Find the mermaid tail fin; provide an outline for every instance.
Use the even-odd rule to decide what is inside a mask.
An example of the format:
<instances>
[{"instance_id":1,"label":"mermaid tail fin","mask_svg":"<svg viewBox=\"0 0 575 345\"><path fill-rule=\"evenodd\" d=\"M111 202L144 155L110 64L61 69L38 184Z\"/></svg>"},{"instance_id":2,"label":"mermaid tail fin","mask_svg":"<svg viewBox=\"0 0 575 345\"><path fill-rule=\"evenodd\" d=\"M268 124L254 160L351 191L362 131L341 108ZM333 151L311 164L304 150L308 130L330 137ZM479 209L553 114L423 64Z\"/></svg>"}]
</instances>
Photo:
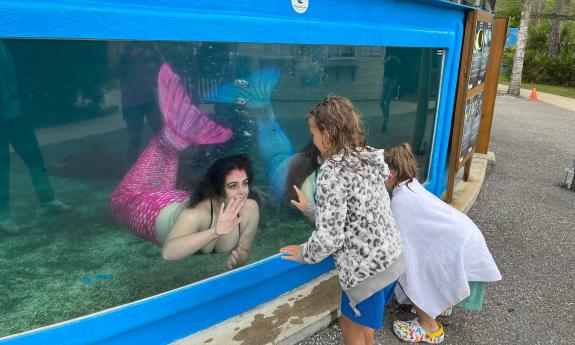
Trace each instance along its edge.
<instances>
[{"instance_id":1,"label":"mermaid tail fin","mask_svg":"<svg viewBox=\"0 0 575 345\"><path fill-rule=\"evenodd\" d=\"M273 195L280 201L285 193L285 180L290 158L293 154L293 147L287 135L276 120L274 112L271 106L271 94L280 78L280 69L275 67L261 69L245 79L237 79L232 83L225 84L218 87L214 97L203 97L208 101L231 104L244 105L250 109L250 113L255 116L257 122L258 138L258 148L261 159L264 165L268 182Z\"/></svg>"},{"instance_id":2,"label":"mermaid tail fin","mask_svg":"<svg viewBox=\"0 0 575 345\"><path fill-rule=\"evenodd\" d=\"M215 96L209 96L203 95L203 99L210 102L230 104L245 105L252 110L269 106L271 94L280 77L280 69L276 67L272 67L259 70L247 78L243 79L237 79L232 83L225 84L218 87Z\"/></svg>"},{"instance_id":3,"label":"mermaid tail fin","mask_svg":"<svg viewBox=\"0 0 575 345\"><path fill-rule=\"evenodd\" d=\"M214 144L226 142L231 138L233 133L231 129L222 126L200 112L197 106L193 105L187 93L183 81L178 75L173 72L169 64L163 64L159 72L158 81L160 104L164 119L164 138L177 149L182 150L192 144Z\"/></svg>"},{"instance_id":4,"label":"mermaid tail fin","mask_svg":"<svg viewBox=\"0 0 575 345\"><path fill-rule=\"evenodd\" d=\"M213 144L225 142L231 138L232 131L215 122L205 115L192 103L186 92L182 79L174 73L168 64L163 64L158 77L161 109L164 117L164 127L161 133L152 139L144 151L122 180L111 196L110 207L112 215L131 231L140 236L157 242L155 224L156 219L160 211L166 206L176 202L182 202L190 196L187 192L175 189L176 184L179 158L182 150L192 144Z\"/></svg>"}]
</instances>

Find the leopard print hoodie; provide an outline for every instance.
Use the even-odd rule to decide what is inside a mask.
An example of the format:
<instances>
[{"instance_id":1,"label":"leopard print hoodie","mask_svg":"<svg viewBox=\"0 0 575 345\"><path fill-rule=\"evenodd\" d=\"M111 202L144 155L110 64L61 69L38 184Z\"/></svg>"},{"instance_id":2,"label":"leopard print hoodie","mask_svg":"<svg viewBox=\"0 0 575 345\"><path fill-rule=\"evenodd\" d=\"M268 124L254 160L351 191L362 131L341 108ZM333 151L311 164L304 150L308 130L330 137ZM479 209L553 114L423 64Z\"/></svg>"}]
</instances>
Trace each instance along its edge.
<instances>
[{"instance_id":1,"label":"leopard print hoodie","mask_svg":"<svg viewBox=\"0 0 575 345\"><path fill-rule=\"evenodd\" d=\"M340 154L332 156L321 165L317 181L316 201L317 205L315 220L316 229L307 242L302 247L302 257L308 263L317 263L333 253L341 285L344 290L349 290L366 279L387 269L403 253L403 244L390 208L390 200L383 181L390 175L388 167L384 160L383 151L367 147L356 154L344 157Z\"/></svg>"}]
</instances>

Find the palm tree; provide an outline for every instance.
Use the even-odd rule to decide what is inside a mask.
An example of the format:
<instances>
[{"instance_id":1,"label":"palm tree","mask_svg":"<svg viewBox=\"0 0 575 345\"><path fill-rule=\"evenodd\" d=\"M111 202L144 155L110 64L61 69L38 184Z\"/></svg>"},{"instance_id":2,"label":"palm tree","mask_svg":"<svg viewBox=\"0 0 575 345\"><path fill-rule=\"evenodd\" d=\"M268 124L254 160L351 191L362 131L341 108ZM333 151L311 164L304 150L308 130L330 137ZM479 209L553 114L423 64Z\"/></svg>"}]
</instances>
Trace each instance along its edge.
<instances>
[{"instance_id":1,"label":"palm tree","mask_svg":"<svg viewBox=\"0 0 575 345\"><path fill-rule=\"evenodd\" d=\"M555 59L559 54L560 48L561 20L556 17L551 19L552 24L551 29L549 40L549 54L551 58ZM557 16L560 15L564 0L555 0L554 8L552 13Z\"/></svg>"},{"instance_id":2,"label":"palm tree","mask_svg":"<svg viewBox=\"0 0 575 345\"><path fill-rule=\"evenodd\" d=\"M541 0L532 0L533 4L532 11L533 9L533 13L531 16L531 26L535 28L539 26L540 19L543 6L543 1Z\"/></svg>"},{"instance_id":3,"label":"palm tree","mask_svg":"<svg viewBox=\"0 0 575 345\"><path fill-rule=\"evenodd\" d=\"M526 41L528 24L531 10L531 0L524 0L522 8L520 24L519 26L517 43L516 50L513 60L513 64L511 78L508 90L508 93L512 95L518 96L520 92L521 79L522 75Z\"/></svg>"}]
</instances>

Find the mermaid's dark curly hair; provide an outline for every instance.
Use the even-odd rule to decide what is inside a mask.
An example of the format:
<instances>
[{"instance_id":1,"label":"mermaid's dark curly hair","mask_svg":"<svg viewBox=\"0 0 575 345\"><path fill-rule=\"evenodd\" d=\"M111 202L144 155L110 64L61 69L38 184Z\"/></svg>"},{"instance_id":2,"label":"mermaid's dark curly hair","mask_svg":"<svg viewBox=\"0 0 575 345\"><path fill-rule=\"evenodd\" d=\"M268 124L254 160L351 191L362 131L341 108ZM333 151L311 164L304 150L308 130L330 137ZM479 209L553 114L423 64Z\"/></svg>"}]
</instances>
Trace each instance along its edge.
<instances>
[{"instance_id":1,"label":"mermaid's dark curly hair","mask_svg":"<svg viewBox=\"0 0 575 345\"><path fill-rule=\"evenodd\" d=\"M194 206L201 201L205 199L211 199L224 196L225 180L227 175L233 170L241 170L245 171L248 179L248 183L251 184L253 180L252 166L249 158L245 155L235 155L218 159L210 166L199 185L197 192L195 192L191 199L190 207ZM250 191L250 196L254 195Z\"/></svg>"}]
</instances>

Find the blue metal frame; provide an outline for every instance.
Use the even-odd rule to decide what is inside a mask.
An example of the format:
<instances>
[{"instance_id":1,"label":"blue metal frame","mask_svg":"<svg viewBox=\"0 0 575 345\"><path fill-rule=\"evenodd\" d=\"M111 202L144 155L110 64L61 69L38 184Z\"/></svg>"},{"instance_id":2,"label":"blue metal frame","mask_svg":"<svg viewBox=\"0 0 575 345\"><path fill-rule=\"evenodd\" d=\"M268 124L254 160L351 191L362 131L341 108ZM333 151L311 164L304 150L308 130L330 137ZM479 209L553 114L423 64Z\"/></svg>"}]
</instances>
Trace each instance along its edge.
<instances>
[{"instance_id":1,"label":"blue metal frame","mask_svg":"<svg viewBox=\"0 0 575 345\"><path fill-rule=\"evenodd\" d=\"M308 12L297 14L291 7L291 1L262 0L257 2L246 0L238 0L226 2L202 0L149 0L97 1L93 0L23 1L4 0L0 6L0 38L63 38L96 39L173 40L238 42L366 45L445 48L446 52L432 157L427 188L438 196L446 188L447 176L445 169L463 33L463 25L466 8L441 0L414 1L382 0L347 1L343 0L310 0ZM218 323L276 297L332 269L334 263L330 258L317 265L302 265L283 261L277 255L247 267L153 297L53 326L5 338L0 343L13 344L123 344L132 343L149 344L168 343Z\"/></svg>"}]
</instances>

